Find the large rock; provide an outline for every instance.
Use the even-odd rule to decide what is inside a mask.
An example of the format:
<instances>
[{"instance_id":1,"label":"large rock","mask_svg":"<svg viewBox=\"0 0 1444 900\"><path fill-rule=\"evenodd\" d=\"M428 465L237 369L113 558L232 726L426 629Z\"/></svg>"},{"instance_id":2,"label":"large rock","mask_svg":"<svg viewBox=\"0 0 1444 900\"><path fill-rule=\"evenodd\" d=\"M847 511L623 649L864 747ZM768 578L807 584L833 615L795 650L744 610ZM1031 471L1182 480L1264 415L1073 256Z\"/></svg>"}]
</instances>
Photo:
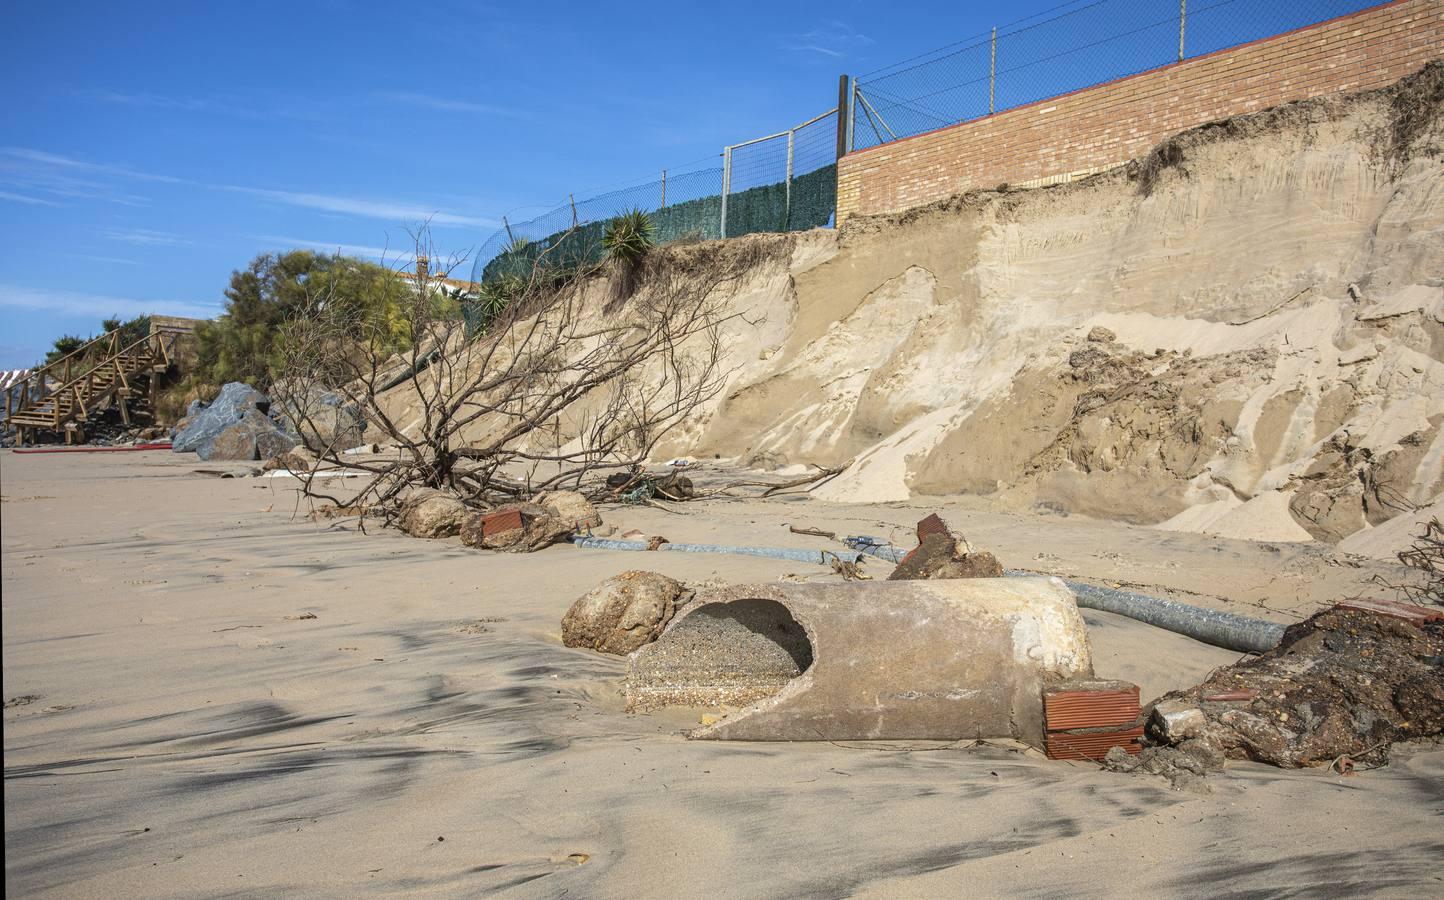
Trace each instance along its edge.
<instances>
[{"instance_id":1,"label":"large rock","mask_svg":"<svg viewBox=\"0 0 1444 900\"><path fill-rule=\"evenodd\" d=\"M224 428L210 440L200 445L196 451L200 458L207 461L230 460L250 461L260 459L269 459L286 453L296 445L296 441L279 430L273 421L258 409L252 408L245 413L238 422Z\"/></svg>"},{"instance_id":2,"label":"large rock","mask_svg":"<svg viewBox=\"0 0 1444 900\"><path fill-rule=\"evenodd\" d=\"M176 452L196 452L213 441L223 430L240 422L247 413L253 411L264 413L270 407L267 397L248 385L237 382L225 384L216 398L209 404L198 406L199 401L193 401L183 424L172 437L172 449Z\"/></svg>"},{"instance_id":3,"label":"large rock","mask_svg":"<svg viewBox=\"0 0 1444 900\"><path fill-rule=\"evenodd\" d=\"M507 504L489 511L469 513L461 525L460 536L463 544L477 548L518 552L531 552L568 538L575 532L575 526L563 520L546 508L530 503Z\"/></svg>"},{"instance_id":4,"label":"large rock","mask_svg":"<svg viewBox=\"0 0 1444 900\"><path fill-rule=\"evenodd\" d=\"M576 601L562 620L562 641L568 647L584 647L607 653L624 656L657 638L689 593L681 583L657 573L644 571L628 571L605 581Z\"/></svg>"},{"instance_id":5,"label":"large rock","mask_svg":"<svg viewBox=\"0 0 1444 900\"><path fill-rule=\"evenodd\" d=\"M329 451L338 452L364 444L365 418L360 406L336 392L326 390L316 385L300 386L290 382L279 382L272 387L271 394L275 407L272 413L284 423L284 427L315 452Z\"/></svg>"},{"instance_id":6,"label":"large rock","mask_svg":"<svg viewBox=\"0 0 1444 900\"><path fill-rule=\"evenodd\" d=\"M469 510L461 500L438 492L428 493L408 499L397 521L398 526L409 535L420 538L443 538L457 535Z\"/></svg>"},{"instance_id":7,"label":"large rock","mask_svg":"<svg viewBox=\"0 0 1444 900\"><path fill-rule=\"evenodd\" d=\"M602 525L602 519L596 508L580 493L575 491L559 490L538 494L533 502L554 514L558 518L571 524L576 528L594 528Z\"/></svg>"}]
</instances>

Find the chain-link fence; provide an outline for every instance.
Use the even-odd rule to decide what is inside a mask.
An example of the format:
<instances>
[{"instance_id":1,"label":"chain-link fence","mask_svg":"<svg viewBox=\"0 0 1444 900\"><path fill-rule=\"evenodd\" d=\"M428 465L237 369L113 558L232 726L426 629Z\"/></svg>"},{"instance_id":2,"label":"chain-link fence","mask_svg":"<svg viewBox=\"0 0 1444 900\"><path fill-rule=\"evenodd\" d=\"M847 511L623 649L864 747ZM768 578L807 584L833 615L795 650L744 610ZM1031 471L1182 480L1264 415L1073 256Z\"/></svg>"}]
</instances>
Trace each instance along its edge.
<instances>
[{"instance_id":1,"label":"chain-link fence","mask_svg":"<svg viewBox=\"0 0 1444 900\"><path fill-rule=\"evenodd\" d=\"M679 173L663 171L657 179L579 199L573 197L553 210L525 222L506 222L482 245L474 259L471 281L485 283L510 274L527 278L543 253L548 265L564 271L601 261L603 254L601 238L608 220L634 209L648 213L658 245L682 239L708 239L752 233L801 230L828 225L835 213L837 113L834 109L781 133L723 148L720 167L693 168Z\"/></svg>"},{"instance_id":2,"label":"chain-link fence","mask_svg":"<svg viewBox=\"0 0 1444 900\"><path fill-rule=\"evenodd\" d=\"M723 199L720 215L722 236L733 237L750 233L804 230L829 224L835 211L836 179L837 113L834 109L789 130L724 148Z\"/></svg>"},{"instance_id":3,"label":"chain-link fence","mask_svg":"<svg viewBox=\"0 0 1444 900\"><path fill-rule=\"evenodd\" d=\"M966 121L1380 5L1376 0L1074 0L1033 17L1022 19L855 79L849 107L849 149L860 149Z\"/></svg>"}]
</instances>

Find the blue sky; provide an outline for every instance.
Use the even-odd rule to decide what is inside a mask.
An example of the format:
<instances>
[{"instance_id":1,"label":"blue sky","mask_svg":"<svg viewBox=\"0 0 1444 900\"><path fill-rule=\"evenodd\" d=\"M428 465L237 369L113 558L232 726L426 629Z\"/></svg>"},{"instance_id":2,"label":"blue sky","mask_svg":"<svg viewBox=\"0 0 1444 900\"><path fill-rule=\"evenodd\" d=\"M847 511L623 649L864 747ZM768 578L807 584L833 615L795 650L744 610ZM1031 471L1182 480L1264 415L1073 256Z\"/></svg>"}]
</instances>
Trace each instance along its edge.
<instances>
[{"instance_id":1,"label":"blue sky","mask_svg":"<svg viewBox=\"0 0 1444 900\"><path fill-rule=\"evenodd\" d=\"M1058 0L1005 3L732 2L483 4L440 0L414 5L346 0L275 2L48 2L8 0L0 46L0 369L30 365L60 332L93 333L103 317L151 312L205 316L218 314L229 273L262 252L302 246L372 256L407 245L407 228L428 217L442 249L464 251L481 245L507 213L514 221L541 213L567 198L713 159L723 145L784 128L835 104L838 74L866 72L1058 4Z\"/></svg>"}]
</instances>

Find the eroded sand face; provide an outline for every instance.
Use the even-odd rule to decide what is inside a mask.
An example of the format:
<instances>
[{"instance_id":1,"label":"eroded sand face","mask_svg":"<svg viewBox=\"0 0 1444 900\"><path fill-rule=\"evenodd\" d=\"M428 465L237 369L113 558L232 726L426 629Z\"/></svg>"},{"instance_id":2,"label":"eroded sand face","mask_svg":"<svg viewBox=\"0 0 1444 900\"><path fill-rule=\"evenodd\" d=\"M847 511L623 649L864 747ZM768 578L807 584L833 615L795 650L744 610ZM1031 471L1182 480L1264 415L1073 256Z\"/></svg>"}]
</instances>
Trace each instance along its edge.
<instances>
[{"instance_id":1,"label":"eroded sand face","mask_svg":"<svg viewBox=\"0 0 1444 900\"><path fill-rule=\"evenodd\" d=\"M894 216L853 220L841 231L752 237L658 250L655 264L689 272L715 258L757 249L757 264L725 293L728 388L668 437L657 458L689 454L775 469L857 462L818 494L842 502L886 502L924 496L983 495L1016 509L1048 508L1173 530L1279 542L1322 540L1388 556L1404 544L1370 532L1435 501L1444 489L1444 126L1436 111L1402 162L1389 143L1396 115L1391 93L1304 102L1186 133L1173 141L1177 161L1146 182L1125 168L1066 186L981 193ZM586 315L601 315L610 293L601 277L581 288Z\"/></svg>"},{"instance_id":2,"label":"eroded sand face","mask_svg":"<svg viewBox=\"0 0 1444 900\"><path fill-rule=\"evenodd\" d=\"M1433 893L1439 883L1438 786L1444 779L1444 751L1401 747L1390 768L1350 778L1232 764L1207 798L1171 792L1161 783L1038 758L1015 748L686 742L698 715L627 716L618 693L624 660L560 646L559 622L570 602L603 578L644 563L681 580L769 581L789 573L835 579L820 568L756 558L550 549L534 555L491 554L390 533L366 535L290 517L296 499L274 479L221 480L191 473L194 461L165 454L21 456L2 453L4 699L37 698L4 710L7 887L24 895L127 896L360 892L474 894L510 887L520 896L869 896L1194 894L1199 891ZM952 503L943 512L1007 565L1195 593L1172 596L1287 621L1392 569L1313 544L1267 545ZM903 539L928 506L781 501L691 504L683 517L645 509L603 508L609 523L683 540L815 547L819 539L789 534L787 522ZM1141 682L1145 698L1193 682L1234 655L1103 613L1085 611L1098 674Z\"/></svg>"}]
</instances>

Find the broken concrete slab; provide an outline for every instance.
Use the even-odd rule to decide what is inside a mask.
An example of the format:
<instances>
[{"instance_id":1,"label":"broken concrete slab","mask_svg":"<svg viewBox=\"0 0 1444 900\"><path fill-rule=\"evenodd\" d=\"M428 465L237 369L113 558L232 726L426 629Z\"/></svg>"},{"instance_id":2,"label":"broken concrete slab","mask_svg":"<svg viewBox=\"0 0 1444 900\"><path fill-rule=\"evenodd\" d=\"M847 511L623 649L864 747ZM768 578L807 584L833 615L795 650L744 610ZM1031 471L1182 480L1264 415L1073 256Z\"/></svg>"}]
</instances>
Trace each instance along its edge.
<instances>
[{"instance_id":1,"label":"broken concrete slab","mask_svg":"<svg viewBox=\"0 0 1444 900\"><path fill-rule=\"evenodd\" d=\"M1318 613L1288 628L1277 648L1212 672L1201 685L1166 695L1155 706L1149 730L1157 742L1183 747L1200 742L1213 753L1286 767L1330 765L1347 758L1381 764L1395 741L1444 736L1444 621L1429 619L1415 623L1387 612L1342 605Z\"/></svg>"},{"instance_id":2,"label":"broken concrete slab","mask_svg":"<svg viewBox=\"0 0 1444 900\"><path fill-rule=\"evenodd\" d=\"M1070 592L1056 578L1013 578L838 584L761 584L704 589L656 641L631 654L626 687L629 706L636 711L671 705L724 706L751 705L691 734L695 738L746 740L835 740L1009 738L1042 747L1044 731L1042 697L1044 684L1093 674L1086 629Z\"/></svg>"}]
</instances>

